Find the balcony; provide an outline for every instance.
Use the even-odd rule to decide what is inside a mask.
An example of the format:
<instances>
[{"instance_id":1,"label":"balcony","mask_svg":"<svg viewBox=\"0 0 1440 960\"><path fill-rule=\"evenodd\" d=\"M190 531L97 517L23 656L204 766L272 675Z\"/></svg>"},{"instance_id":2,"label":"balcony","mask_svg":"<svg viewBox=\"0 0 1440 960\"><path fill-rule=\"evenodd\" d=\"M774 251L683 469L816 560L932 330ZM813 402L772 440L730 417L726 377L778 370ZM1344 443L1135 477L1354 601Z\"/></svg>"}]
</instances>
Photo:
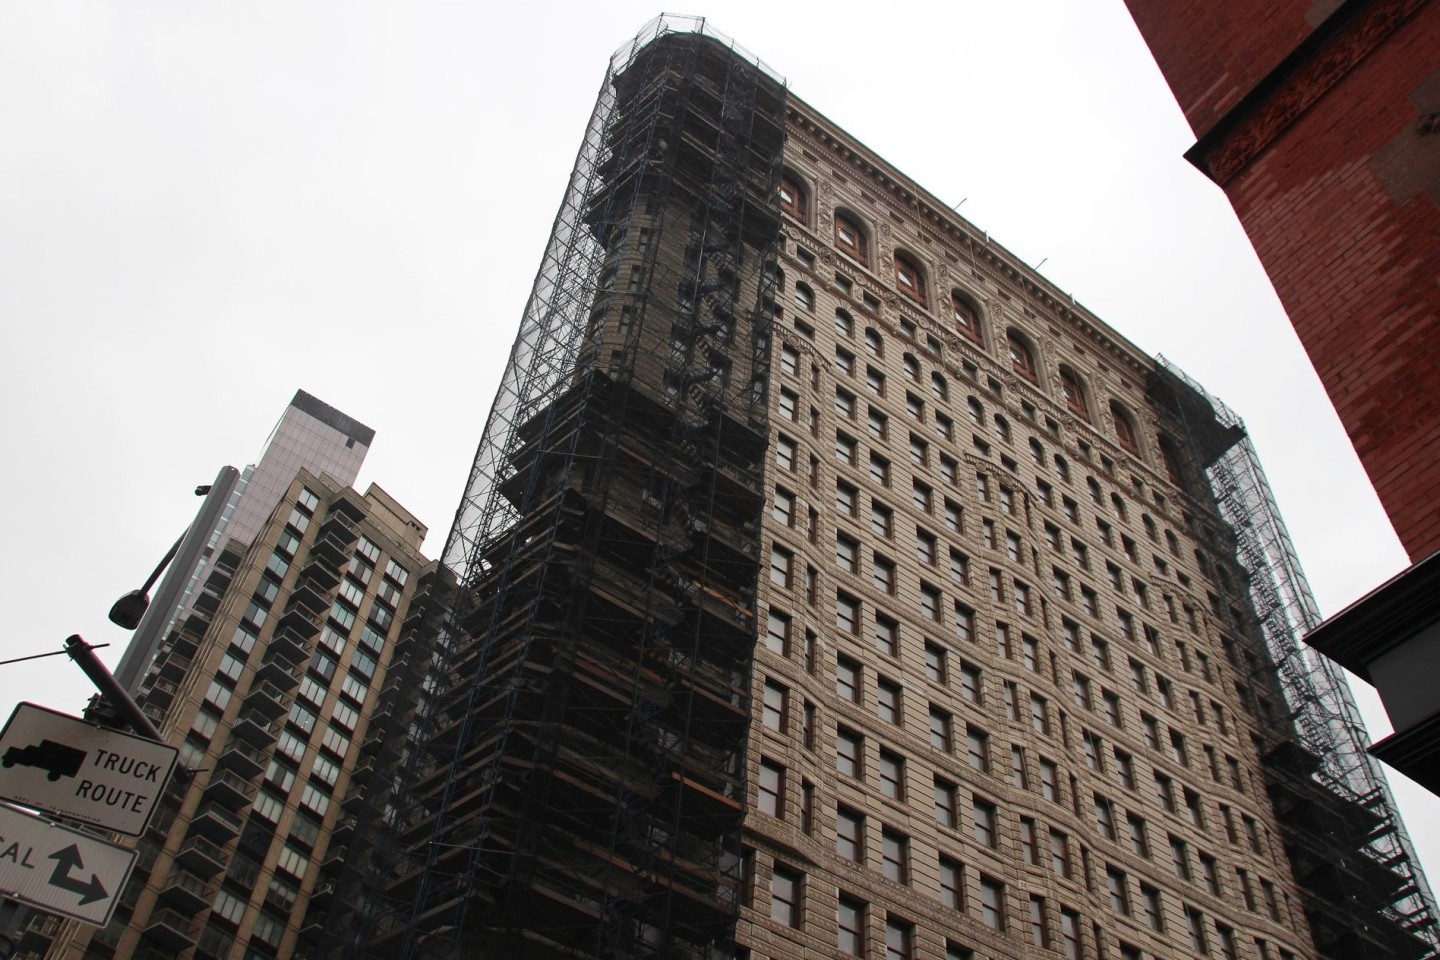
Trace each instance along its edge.
<instances>
[{"instance_id":1,"label":"balcony","mask_svg":"<svg viewBox=\"0 0 1440 960\"><path fill-rule=\"evenodd\" d=\"M241 713L232 730L233 736L255 746L263 748L275 742L281 728L277 722L249 711Z\"/></svg>"},{"instance_id":2,"label":"balcony","mask_svg":"<svg viewBox=\"0 0 1440 960\"><path fill-rule=\"evenodd\" d=\"M143 931L145 937L153 942L177 952L194 946L198 936L199 920L192 916L187 916L173 909L163 908L153 912Z\"/></svg>"},{"instance_id":3,"label":"balcony","mask_svg":"<svg viewBox=\"0 0 1440 960\"><path fill-rule=\"evenodd\" d=\"M236 738L229 741L219 756L217 762L217 769L234 771L238 776L247 781L259 775L267 766L268 760L260 750L241 739Z\"/></svg>"},{"instance_id":4,"label":"balcony","mask_svg":"<svg viewBox=\"0 0 1440 960\"><path fill-rule=\"evenodd\" d=\"M294 632L302 644L317 634L321 627L321 621L314 615L295 605L287 610L278 621L277 634L282 630L289 630Z\"/></svg>"},{"instance_id":5,"label":"balcony","mask_svg":"<svg viewBox=\"0 0 1440 960\"><path fill-rule=\"evenodd\" d=\"M187 839L175 856L175 862L200 877L211 878L223 871L228 858L226 854L219 846L204 838L196 836Z\"/></svg>"},{"instance_id":6,"label":"balcony","mask_svg":"<svg viewBox=\"0 0 1440 960\"><path fill-rule=\"evenodd\" d=\"M252 802L254 790L250 784L230 770L214 773L204 791L204 796L207 800L216 802L231 810L238 810Z\"/></svg>"},{"instance_id":7,"label":"balcony","mask_svg":"<svg viewBox=\"0 0 1440 960\"><path fill-rule=\"evenodd\" d=\"M308 643L317 631L304 632L300 630L280 627L276 631L267 645L263 655L266 660L274 659L298 665L306 662L309 656Z\"/></svg>"},{"instance_id":8,"label":"balcony","mask_svg":"<svg viewBox=\"0 0 1440 960\"><path fill-rule=\"evenodd\" d=\"M322 878L316 885L310 896L307 915L307 921L326 909L336 889L337 883L334 879Z\"/></svg>"},{"instance_id":9,"label":"balcony","mask_svg":"<svg viewBox=\"0 0 1440 960\"><path fill-rule=\"evenodd\" d=\"M257 680L271 683L280 688L287 691L295 688L300 683L300 670L296 665L285 662L278 657L270 657L261 662L255 674Z\"/></svg>"},{"instance_id":10,"label":"balcony","mask_svg":"<svg viewBox=\"0 0 1440 960\"><path fill-rule=\"evenodd\" d=\"M343 490L327 504L327 511L321 522L321 530L336 529L349 537L349 541L353 542L358 538L359 534L354 525L366 518L367 512L363 504L355 499L353 495Z\"/></svg>"},{"instance_id":11,"label":"balcony","mask_svg":"<svg viewBox=\"0 0 1440 960\"><path fill-rule=\"evenodd\" d=\"M343 868L346 859L348 855L348 846L344 844L338 844L331 842L321 866L322 870L328 873L333 873Z\"/></svg>"},{"instance_id":12,"label":"balcony","mask_svg":"<svg viewBox=\"0 0 1440 960\"><path fill-rule=\"evenodd\" d=\"M177 683L187 674L192 662L191 658L172 652L164 658L159 667L158 672L160 677Z\"/></svg>"},{"instance_id":13,"label":"balcony","mask_svg":"<svg viewBox=\"0 0 1440 960\"><path fill-rule=\"evenodd\" d=\"M329 604L326 593L311 581L301 580L295 586L287 603L287 609L300 608L316 614L322 613L328 608Z\"/></svg>"},{"instance_id":14,"label":"balcony","mask_svg":"<svg viewBox=\"0 0 1440 960\"><path fill-rule=\"evenodd\" d=\"M225 843L236 838L243 826L241 818L234 812L216 803L212 802L201 806L191 819L191 834L203 836L217 843Z\"/></svg>"},{"instance_id":15,"label":"balcony","mask_svg":"<svg viewBox=\"0 0 1440 960\"><path fill-rule=\"evenodd\" d=\"M363 785L352 785L341 802L342 809L350 813L361 808L365 804L368 793L367 788Z\"/></svg>"},{"instance_id":16,"label":"balcony","mask_svg":"<svg viewBox=\"0 0 1440 960\"><path fill-rule=\"evenodd\" d=\"M347 560L351 546L355 541L356 535L352 529L348 538L336 527L327 525L322 531L311 548L311 556L320 558L338 567Z\"/></svg>"},{"instance_id":17,"label":"balcony","mask_svg":"<svg viewBox=\"0 0 1440 960\"><path fill-rule=\"evenodd\" d=\"M331 843L347 843L357 826L357 818L353 816L343 816L336 823L332 831L331 838Z\"/></svg>"},{"instance_id":18,"label":"balcony","mask_svg":"<svg viewBox=\"0 0 1440 960\"><path fill-rule=\"evenodd\" d=\"M260 682L251 686L244 699L244 710L252 711L268 720L274 720L286 714L288 707L285 701L286 693L273 683Z\"/></svg>"},{"instance_id":19,"label":"balcony","mask_svg":"<svg viewBox=\"0 0 1440 960\"><path fill-rule=\"evenodd\" d=\"M212 905L215 895L204 879L183 869L175 869L159 892L160 900L187 915L195 916Z\"/></svg>"},{"instance_id":20,"label":"balcony","mask_svg":"<svg viewBox=\"0 0 1440 960\"><path fill-rule=\"evenodd\" d=\"M323 592L328 592L338 586L340 581L340 574L334 567L318 559L311 559L301 569L298 582L311 584Z\"/></svg>"}]
</instances>

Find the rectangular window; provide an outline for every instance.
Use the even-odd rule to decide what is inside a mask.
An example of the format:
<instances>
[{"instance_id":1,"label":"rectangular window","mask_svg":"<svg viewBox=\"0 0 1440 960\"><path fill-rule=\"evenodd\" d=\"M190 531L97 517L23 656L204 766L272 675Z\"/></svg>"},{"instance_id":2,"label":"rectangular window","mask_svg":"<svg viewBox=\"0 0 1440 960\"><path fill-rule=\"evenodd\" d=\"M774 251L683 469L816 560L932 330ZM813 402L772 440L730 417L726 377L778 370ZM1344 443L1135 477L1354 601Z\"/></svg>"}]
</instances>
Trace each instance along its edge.
<instances>
[{"instance_id":1,"label":"rectangular window","mask_svg":"<svg viewBox=\"0 0 1440 960\"><path fill-rule=\"evenodd\" d=\"M939 882L941 903L948 908L959 911L964 909L964 867L960 862L942 855L939 860Z\"/></svg>"},{"instance_id":2,"label":"rectangular window","mask_svg":"<svg viewBox=\"0 0 1440 960\"><path fill-rule=\"evenodd\" d=\"M882 875L896 883L908 884L909 839L905 835L885 828L882 832Z\"/></svg>"},{"instance_id":3,"label":"rectangular window","mask_svg":"<svg viewBox=\"0 0 1440 960\"><path fill-rule=\"evenodd\" d=\"M767 679L764 685L763 696L762 725L767 728L781 733L785 733L788 695L788 688Z\"/></svg>"},{"instance_id":4,"label":"rectangular window","mask_svg":"<svg viewBox=\"0 0 1440 960\"><path fill-rule=\"evenodd\" d=\"M934 813L936 821L942 825L953 829L958 826L957 788L955 784L937 777L934 781Z\"/></svg>"},{"instance_id":5,"label":"rectangular window","mask_svg":"<svg viewBox=\"0 0 1440 960\"><path fill-rule=\"evenodd\" d=\"M842 656L837 658L837 695L846 701L858 703L861 698L861 667L859 663Z\"/></svg>"},{"instance_id":6,"label":"rectangular window","mask_svg":"<svg viewBox=\"0 0 1440 960\"><path fill-rule=\"evenodd\" d=\"M967 726L967 759L971 767L982 772L989 773L990 761L988 733L972 726Z\"/></svg>"},{"instance_id":7,"label":"rectangular window","mask_svg":"<svg viewBox=\"0 0 1440 960\"><path fill-rule=\"evenodd\" d=\"M913 924L900 920L888 919L886 927L886 949L885 960L912 960Z\"/></svg>"},{"instance_id":8,"label":"rectangular window","mask_svg":"<svg viewBox=\"0 0 1440 960\"><path fill-rule=\"evenodd\" d=\"M1003 931L1006 925L1005 896L1004 884L986 876L982 875L979 882L981 921L992 930Z\"/></svg>"},{"instance_id":9,"label":"rectangular window","mask_svg":"<svg viewBox=\"0 0 1440 960\"><path fill-rule=\"evenodd\" d=\"M778 818L783 818L785 768L768 760L762 760L760 766L757 807L761 813Z\"/></svg>"},{"instance_id":10,"label":"rectangular window","mask_svg":"<svg viewBox=\"0 0 1440 960\"><path fill-rule=\"evenodd\" d=\"M879 754L880 784L882 795L897 800L904 800L905 761L903 757L890 751L882 749Z\"/></svg>"},{"instance_id":11,"label":"rectangular window","mask_svg":"<svg viewBox=\"0 0 1440 960\"><path fill-rule=\"evenodd\" d=\"M962 660L960 670L960 683L962 696L968 701L977 705L983 702L982 674L980 668Z\"/></svg>"},{"instance_id":12,"label":"rectangular window","mask_svg":"<svg viewBox=\"0 0 1440 960\"><path fill-rule=\"evenodd\" d=\"M777 544L774 544L772 550L770 569L770 581L777 586L788 589L791 585L794 560L793 553Z\"/></svg>"},{"instance_id":13,"label":"rectangular window","mask_svg":"<svg viewBox=\"0 0 1440 960\"><path fill-rule=\"evenodd\" d=\"M836 602L836 626L841 632L853 635L859 634L859 623L860 601L844 593L837 593Z\"/></svg>"},{"instance_id":14,"label":"rectangular window","mask_svg":"<svg viewBox=\"0 0 1440 960\"><path fill-rule=\"evenodd\" d=\"M876 712L879 717L889 723L898 725L902 722L901 691L899 684L882 677L877 679L876 688L877 693L876 704Z\"/></svg>"},{"instance_id":15,"label":"rectangular window","mask_svg":"<svg viewBox=\"0 0 1440 960\"><path fill-rule=\"evenodd\" d=\"M955 628L956 632L961 640L974 642L975 637L975 612L971 608L956 600L954 604Z\"/></svg>"},{"instance_id":16,"label":"rectangular window","mask_svg":"<svg viewBox=\"0 0 1440 960\"><path fill-rule=\"evenodd\" d=\"M1128 916L1131 910L1128 887L1128 878L1124 871L1112 866L1106 868L1107 886L1109 892L1111 909L1117 913Z\"/></svg>"},{"instance_id":17,"label":"rectangular window","mask_svg":"<svg viewBox=\"0 0 1440 960\"><path fill-rule=\"evenodd\" d=\"M1020 845L1023 862L1034 865L1039 865L1039 856L1037 832L1037 825L1033 818L1021 816L1020 821Z\"/></svg>"},{"instance_id":18,"label":"rectangular window","mask_svg":"<svg viewBox=\"0 0 1440 960\"><path fill-rule=\"evenodd\" d=\"M930 740L932 748L949 754L953 744L952 718L949 713L938 707L931 705L929 714L930 732Z\"/></svg>"},{"instance_id":19,"label":"rectangular window","mask_svg":"<svg viewBox=\"0 0 1440 960\"><path fill-rule=\"evenodd\" d=\"M899 656L899 626L898 622L886 616L877 613L875 618L874 635L875 647L882 652L892 657Z\"/></svg>"},{"instance_id":20,"label":"rectangular window","mask_svg":"<svg viewBox=\"0 0 1440 960\"><path fill-rule=\"evenodd\" d=\"M845 728L838 728L837 733L837 769L841 774L857 779L861 777L863 769L863 739L860 734Z\"/></svg>"},{"instance_id":21,"label":"rectangular window","mask_svg":"<svg viewBox=\"0 0 1440 960\"><path fill-rule=\"evenodd\" d=\"M769 609L767 617L767 627L765 641L767 649L784 656L788 655L791 622L789 617L773 609Z\"/></svg>"},{"instance_id":22,"label":"rectangular window","mask_svg":"<svg viewBox=\"0 0 1440 960\"><path fill-rule=\"evenodd\" d=\"M997 846L998 839L997 826L997 809L995 805L979 798L975 798L972 803L974 835L976 842L985 847L993 848Z\"/></svg>"},{"instance_id":23,"label":"rectangular window","mask_svg":"<svg viewBox=\"0 0 1440 960\"><path fill-rule=\"evenodd\" d=\"M1043 949L1049 949L1049 935L1046 914L1045 898L1034 895L1030 895L1030 904L1031 941L1034 945Z\"/></svg>"},{"instance_id":24,"label":"rectangular window","mask_svg":"<svg viewBox=\"0 0 1440 960\"><path fill-rule=\"evenodd\" d=\"M841 894L838 900L837 909L837 921L838 945L841 952L849 956L860 957L865 956L865 939L864 934L866 911L866 905L862 902Z\"/></svg>"},{"instance_id":25,"label":"rectangular window","mask_svg":"<svg viewBox=\"0 0 1440 960\"><path fill-rule=\"evenodd\" d=\"M864 862L864 816L857 812L840 806L837 810L836 825L836 851L838 855L848 860L859 863Z\"/></svg>"},{"instance_id":26,"label":"rectangular window","mask_svg":"<svg viewBox=\"0 0 1440 960\"><path fill-rule=\"evenodd\" d=\"M927 642L924 649L926 678L932 682L943 685L947 682L947 652L943 647Z\"/></svg>"},{"instance_id":27,"label":"rectangular window","mask_svg":"<svg viewBox=\"0 0 1440 960\"><path fill-rule=\"evenodd\" d=\"M802 925L802 909L801 896L803 884L803 875L798 872L778 865L774 867L771 889L771 918L787 926L798 928Z\"/></svg>"}]
</instances>

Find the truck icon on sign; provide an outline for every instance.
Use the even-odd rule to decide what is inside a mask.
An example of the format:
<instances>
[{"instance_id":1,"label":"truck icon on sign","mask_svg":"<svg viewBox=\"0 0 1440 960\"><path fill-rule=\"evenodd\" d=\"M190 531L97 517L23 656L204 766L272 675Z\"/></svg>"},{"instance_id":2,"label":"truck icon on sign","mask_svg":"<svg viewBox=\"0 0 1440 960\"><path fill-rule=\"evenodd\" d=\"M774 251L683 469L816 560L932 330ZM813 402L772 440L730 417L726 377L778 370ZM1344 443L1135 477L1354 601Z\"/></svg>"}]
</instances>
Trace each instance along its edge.
<instances>
[{"instance_id":1,"label":"truck icon on sign","mask_svg":"<svg viewBox=\"0 0 1440 960\"><path fill-rule=\"evenodd\" d=\"M88 752L45 738L39 745L9 748L0 760L0 765L7 769L17 765L34 767L47 771L49 780L53 782L65 777L72 777L78 774Z\"/></svg>"}]
</instances>

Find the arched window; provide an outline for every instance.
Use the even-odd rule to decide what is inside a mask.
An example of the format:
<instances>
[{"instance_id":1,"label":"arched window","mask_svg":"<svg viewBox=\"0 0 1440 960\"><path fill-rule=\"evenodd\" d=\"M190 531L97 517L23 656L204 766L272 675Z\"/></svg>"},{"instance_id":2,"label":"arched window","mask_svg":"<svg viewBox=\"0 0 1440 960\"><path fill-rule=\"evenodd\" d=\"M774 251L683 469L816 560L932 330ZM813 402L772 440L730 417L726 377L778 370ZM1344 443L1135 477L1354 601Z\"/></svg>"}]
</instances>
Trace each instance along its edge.
<instances>
[{"instance_id":1,"label":"arched window","mask_svg":"<svg viewBox=\"0 0 1440 960\"><path fill-rule=\"evenodd\" d=\"M983 345L978 312L972 302L957 291L953 291L951 297L952 313L955 326L958 333L977 344Z\"/></svg>"},{"instance_id":2,"label":"arched window","mask_svg":"<svg viewBox=\"0 0 1440 960\"><path fill-rule=\"evenodd\" d=\"M928 301L925 292L923 274L916 262L907 255L897 251L894 256L894 266L897 287L900 291L923 307L928 306Z\"/></svg>"},{"instance_id":3,"label":"arched window","mask_svg":"<svg viewBox=\"0 0 1440 960\"><path fill-rule=\"evenodd\" d=\"M1029 442L1032 460L1035 465L1043 468L1045 465L1045 454L1043 446L1037 439L1031 438Z\"/></svg>"},{"instance_id":4,"label":"arched window","mask_svg":"<svg viewBox=\"0 0 1440 960\"><path fill-rule=\"evenodd\" d=\"M1067 406L1071 412L1083 419L1089 421L1089 416L1084 387L1071 369L1062 366L1059 371L1062 389Z\"/></svg>"},{"instance_id":5,"label":"arched window","mask_svg":"<svg viewBox=\"0 0 1440 960\"><path fill-rule=\"evenodd\" d=\"M853 319L850 314L843 309L836 308L835 325L837 333L848 337L853 335Z\"/></svg>"},{"instance_id":6,"label":"arched window","mask_svg":"<svg viewBox=\"0 0 1440 960\"><path fill-rule=\"evenodd\" d=\"M807 196L803 188L798 181L786 173L782 176L778 190L781 210L784 213L804 223L807 219Z\"/></svg>"},{"instance_id":7,"label":"arched window","mask_svg":"<svg viewBox=\"0 0 1440 960\"><path fill-rule=\"evenodd\" d=\"M984 413L982 403L976 398L972 396L968 398L967 408L969 417L973 425L980 427L984 427Z\"/></svg>"},{"instance_id":8,"label":"arched window","mask_svg":"<svg viewBox=\"0 0 1440 960\"><path fill-rule=\"evenodd\" d=\"M917 359L913 355L906 353L903 359L903 365L906 378L912 382L919 382L920 376L920 365Z\"/></svg>"},{"instance_id":9,"label":"arched window","mask_svg":"<svg viewBox=\"0 0 1440 960\"><path fill-rule=\"evenodd\" d=\"M931 378L932 388L932 394L938 399L943 400L948 399L948 384L944 376L937 372L932 372Z\"/></svg>"},{"instance_id":10,"label":"arched window","mask_svg":"<svg viewBox=\"0 0 1440 960\"><path fill-rule=\"evenodd\" d=\"M1134 424L1129 415L1118 403L1111 401L1111 411L1117 440L1123 448L1135 455L1139 455L1139 447L1137 435Z\"/></svg>"},{"instance_id":11,"label":"arched window","mask_svg":"<svg viewBox=\"0 0 1440 960\"><path fill-rule=\"evenodd\" d=\"M866 253L866 238L864 232L856 221L846 214L837 212L834 218L834 240L836 249L852 258L862 265L869 265Z\"/></svg>"},{"instance_id":12,"label":"arched window","mask_svg":"<svg viewBox=\"0 0 1440 960\"><path fill-rule=\"evenodd\" d=\"M1016 373L1033 383L1037 381L1036 367L1033 354L1029 346L1024 343L1014 331L1007 334L1007 342L1012 368Z\"/></svg>"},{"instance_id":13,"label":"arched window","mask_svg":"<svg viewBox=\"0 0 1440 960\"><path fill-rule=\"evenodd\" d=\"M810 287L806 284L797 282L794 289L794 301L797 306L806 311L813 311L814 307L814 294Z\"/></svg>"},{"instance_id":14,"label":"arched window","mask_svg":"<svg viewBox=\"0 0 1440 960\"><path fill-rule=\"evenodd\" d=\"M871 356L877 358L883 358L883 342L880 334L872 328L867 328L864 335L865 347L867 353Z\"/></svg>"},{"instance_id":15,"label":"arched window","mask_svg":"<svg viewBox=\"0 0 1440 960\"><path fill-rule=\"evenodd\" d=\"M994 418L994 427L997 437L1002 441L1006 443L1010 443L1012 438L1010 426L1007 419L1000 414L996 414Z\"/></svg>"}]
</instances>

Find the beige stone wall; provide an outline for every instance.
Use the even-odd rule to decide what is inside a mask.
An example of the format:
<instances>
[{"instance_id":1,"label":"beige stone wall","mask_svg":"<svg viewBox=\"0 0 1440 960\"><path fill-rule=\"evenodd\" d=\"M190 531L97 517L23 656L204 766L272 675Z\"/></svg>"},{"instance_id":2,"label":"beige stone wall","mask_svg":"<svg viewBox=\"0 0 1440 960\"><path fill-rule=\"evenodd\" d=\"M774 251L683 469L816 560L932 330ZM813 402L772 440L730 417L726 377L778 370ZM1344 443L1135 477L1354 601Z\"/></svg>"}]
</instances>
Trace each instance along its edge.
<instances>
[{"instance_id":1,"label":"beige stone wall","mask_svg":"<svg viewBox=\"0 0 1440 960\"><path fill-rule=\"evenodd\" d=\"M911 957L999 957L1042 956L1032 942L1031 899L1040 897L1050 950L1065 952L1062 910L1077 918L1077 957L1194 956L1186 910L1197 911L1210 954L1224 957L1223 931L1230 930L1240 957L1312 955L1259 771L1251 679L1226 658L1224 638L1244 635L1229 613L1242 579L1232 560L1216 555L1215 520L1167 479L1144 389L1150 360L957 218L797 102L787 149L788 171L809 191L808 223L787 218L771 416L773 449L794 444L793 468L773 462L763 549L789 556L762 585L761 620L772 610L790 621L788 650L773 650L762 633L753 677L752 803L760 803L761 763L785 770L781 817L753 812L746 823L753 875L740 939L754 957L837 956L837 897L865 902L868 956L883 957L889 921L912 931ZM832 214L843 208L868 231L869 268L834 249ZM771 920L775 865L804 876L796 925ZM864 815L865 855L854 863L836 853L836 807ZM900 248L923 268L930 310L898 293L891 262ZM957 336L948 300L955 288L980 307L981 344ZM863 774L837 774L837 732L841 727L863 737ZM1088 423L1067 407L1059 382L1059 365L1071 366L1088 390ZM963 905L944 905L937 865L943 855L964 867ZM1004 885L1005 930L983 922L981 876ZM884 877L884 831L907 839L906 882ZM1015 372L1005 345L1011 330L1031 345L1038 374L1033 384ZM937 777L955 786L958 820L954 828L936 821L933 788ZM1134 413L1138 457L1117 442L1110 400ZM903 797L886 796L882 752L903 759ZM995 845L977 841L973 801L995 809ZM897 656L883 651L873 637L877 615L899 623ZM838 658L860 666L856 701L837 693ZM854 634L837 625L837 592L860 602ZM763 707L767 684L785 690L781 730ZM968 730L987 737L988 769L969 762ZM931 710L950 719L950 748L932 746ZM1064 837L1068 876L1052 869L1051 830ZM1116 836L1109 840L1097 820L1096 795L1112 808ZM853 573L836 561L839 537L858 545ZM1114 910L1107 872L1122 883L1130 915ZM1148 849L1135 853L1128 833L1130 819L1143 821ZM1147 918L1143 889L1159 891L1159 929ZM1176 809L1166 810L1156 790L1157 775L1172 783ZM962 670L979 670L981 701L968 697ZM1056 798L1044 796L1041 762L1054 764ZM837 435L854 439L854 466L837 457ZM837 483L853 488L854 516L837 501ZM1116 751L1133 768L1134 790L1121 783ZM1036 830L1036 863L1021 838L1027 820ZM968 561L968 583L951 571L951 551ZM1261 882L1275 887L1278 920L1268 913ZM1172 836L1185 855L1188 881L1172 861ZM1023 751L1024 785L1011 773L1014 749ZM1044 701L1044 731L1031 715L1032 694ZM937 621L921 601L926 589L939 596ZM890 514L888 535L871 517L877 505ZM813 291L813 308L794 296L799 282ZM943 676L927 666L927 653L945 657ZM960 626L956 605L973 612L973 628ZM1194 795L1200 821L1190 818L1186 791ZM842 309L853 319L851 330L836 328ZM899 717L885 716L897 690ZM1205 877L1212 860L1218 893Z\"/></svg>"}]
</instances>

